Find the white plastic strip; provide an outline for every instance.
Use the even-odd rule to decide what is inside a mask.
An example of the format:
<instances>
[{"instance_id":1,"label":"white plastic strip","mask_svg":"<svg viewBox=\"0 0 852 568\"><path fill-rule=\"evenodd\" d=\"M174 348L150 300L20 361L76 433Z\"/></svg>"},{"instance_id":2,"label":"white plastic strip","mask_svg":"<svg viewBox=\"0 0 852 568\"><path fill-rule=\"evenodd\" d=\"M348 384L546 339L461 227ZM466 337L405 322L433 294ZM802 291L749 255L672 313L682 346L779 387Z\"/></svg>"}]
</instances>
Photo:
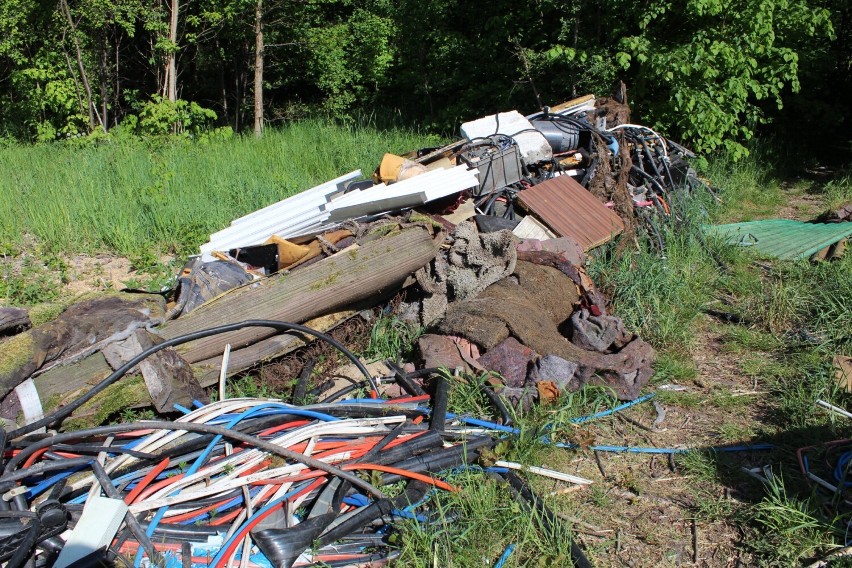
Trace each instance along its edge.
<instances>
[{"instance_id":1,"label":"white plastic strip","mask_svg":"<svg viewBox=\"0 0 852 568\"><path fill-rule=\"evenodd\" d=\"M37 421L44 417L44 413L40 398L34 382L32 378L29 378L14 389L20 403L25 421L27 425ZM45 426L35 431L37 433L42 433L46 432Z\"/></svg>"},{"instance_id":2,"label":"white plastic strip","mask_svg":"<svg viewBox=\"0 0 852 568\"><path fill-rule=\"evenodd\" d=\"M816 404L830 411L845 417L852 419L852 413L849 412L841 408L831 404L823 400L819 399L816 402Z\"/></svg>"},{"instance_id":3,"label":"white plastic strip","mask_svg":"<svg viewBox=\"0 0 852 568\"><path fill-rule=\"evenodd\" d=\"M307 218L313 218L322 213L325 205L333 194L341 191L346 183L361 178L361 170L356 170L269 206L233 221L230 226L211 235L210 240L200 247L203 261L213 261L212 251L224 251L237 247L261 244L274 234L285 236L292 234L292 226L300 223Z\"/></svg>"},{"instance_id":4,"label":"white plastic strip","mask_svg":"<svg viewBox=\"0 0 852 568\"><path fill-rule=\"evenodd\" d=\"M592 480L541 467L533 466L527 466L514 462L498 460L494 463L498 467L504 467L510 469L525 471L567 482L582 485L588 485L593 483Z\"/></svg>"}]
</instances>

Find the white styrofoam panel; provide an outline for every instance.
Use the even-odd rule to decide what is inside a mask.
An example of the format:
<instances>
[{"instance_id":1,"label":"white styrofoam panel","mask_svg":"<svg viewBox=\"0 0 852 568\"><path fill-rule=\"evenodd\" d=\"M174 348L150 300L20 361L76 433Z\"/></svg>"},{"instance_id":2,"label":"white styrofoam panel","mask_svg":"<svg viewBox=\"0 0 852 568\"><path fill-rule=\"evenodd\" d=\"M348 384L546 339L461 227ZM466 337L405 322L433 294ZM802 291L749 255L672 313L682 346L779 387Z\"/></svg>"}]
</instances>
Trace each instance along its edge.
<instances>
[{"instance_id":1,"label":"white styrofoam panel","mask_svg":"<svg viewBox=\"0 0 852 568\"><path fill-rule=\"evenodd\" d=\"M80 518L54 564L55 568L66 568L111 544L127 513L129 507L121 500L97 496L87 500Z\"/></svg>"},{"instance_id":2,"label":"white styrofoam panel","mask_svg":"<svg viewBox=\"0 0 852 568\"><path fill-rule=\"evenodd\" d=\"M360 170L333 180L234 221L231 226L212 235L209 242L201 246L202 260L207 261L213 260L212 251L223 251L242 246L261 244L274 234L284 238L290 238L316 232L321 229L336 225L342 220L412 207L468 189L478 184L476 168L472 170L463 165L452 168L431 171L391 185L381 184L335 197L330 200L330 195L339 191L342 184L361 176Z\"/></svg>"},{"instance_id":3,"label":"white styrofoam panel","mask_svg":"<svg viewBox=\"0 0 852 568\"><path fill-rule=\"evenodd\" d=\"M479 183L476 174L477 170L471 170L464 166L458 166L451 169L435 171L419 175L404 181L380 189L370 188L366 190L355 200L340 204L333 201L329 206L332 221L375 214L418 206L433 200L448 196L473 187Z\"/></svg>"},{"instance_id":4,"label":"white styrofoam panel","mask_svg":"<svg viewBox=\"0 0 852 568\"><path fill-rule=\"evenodd\" d=\"M489 115L476 120L464 123L461 127L461 135L470 140L485 138L498 134L502 134L513 137L518 146L523 162L528 165L551 160L552 156L552 149L543 134L534 129L530 121L515 110L494 115Z\"/></svg>"}]
</instances>

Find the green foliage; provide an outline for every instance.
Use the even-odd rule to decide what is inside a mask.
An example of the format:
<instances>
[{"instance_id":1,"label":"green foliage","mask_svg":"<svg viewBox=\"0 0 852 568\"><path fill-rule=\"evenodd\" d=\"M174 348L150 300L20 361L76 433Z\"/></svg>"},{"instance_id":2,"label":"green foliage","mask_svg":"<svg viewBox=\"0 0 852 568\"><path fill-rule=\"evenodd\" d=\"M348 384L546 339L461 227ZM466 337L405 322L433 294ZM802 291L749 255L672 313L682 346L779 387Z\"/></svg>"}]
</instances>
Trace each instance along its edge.
<instances>
[{"instance_id":1,"label":"green foliage","mask_svg":"<svg viewBox=\"0 0 852 568\"><path fill-rule=\"evenodd\" d=\"M442 0L426 3L415 0L325 0L300 3L263 2L265 116L268 122L317 112L345 119L378 105L435 128L455 130L461 120L507 108L530 109L589 92L606 95L617 78L628 82L635 115L707 153L724 149L740 159L746 152L745 142L804 84L807 92L795 99L798 110L813 108L841 125L849 110L838 108L832 86L841 92L850 84L849 1L844 0L830 10L805 0L695 0L675 5L665 0L634 4L614 0L565 2L496 0L485 7ZM177 39L170 39L170 3L133 0L68 0L70 22L58 1L6 0L0 11L0 134L37 141L71 138L111 129L130 120L146 134L195 133L211 122L239 131L251 126L256 3L248 0L206 0L181 4ZM163 104L165 65L175 55L182 101Z\"/></svg>"},{"instance_id":2,"label":"green foliage","mask_svg":"<svg viewBox=\"0 0 852 568\"><path fill-rule=\"evenodd\" d=\"M761 101L769 101L781 109L784 90L798 91L799 87L797 41L803 36L818 42L830 38L833 33L829 10L814 7L805 0L755 2L750 0L727 2L720 0L693 0L676 9L666 2L655 2L638 21L638 31L621 39L622 64L627 69L635 65L640 87L634 95L642 99L658 124L677 132L703 153L725 148L736 161L748 153L743 141L752 138L755 126L763 120Z\"/></svg>"},{"instance_id":3,"label":"green foliage","mask_svg":"<svg viewBox=\"0 0 852 568\"><path fill-rule=\"evenodd\" d=\"M335 117L347 116L354 103L365 100L383 84L394 57L392 39L396 31L394 20L386 15L392 11L392 6L388 1L367 2L365 7L357 7L352 12L329 18L327 12L305 31L305 39L308 55L307 71L325 96L322 107Z\"/></svg>"},{"instance_id":4,"label":"green foliage","mask_svg":"<svg viewBox=\"0 0 852 568\"><path fill-rule=\"evenodd\" d=\"M667 245L665 257L653 250L643 248L635 252L618 255L607 255L594 259L591 268L593 278L611 298L615 306L614 312L624 319L628 329L634 330L657 348L678 351L688 350L695 337L692 324L712 297L712 284L718 272L712 257L695 234L666 230Z\"/></svg>"},{"instance_id":5,"label":"green foliage","mask_svg":"<svg viewBox=\"0 0 852 568\"><path fill-rule=\"evenodd\" d=\"M437 522L425 524L414 521L405 521L400 524L400 533L391 536L391 543L401 545L399 565L423 568L435 566L472 566L493 565L511 543L516 547L506 566L571 566L570 554L571 534L562 527L555 527L553 533L540 530L536 513L527 512L513 496L507 485L476 471L462 471L450 475L446 481L462 488L458 493L439 492L430 499L429 506Z\"/></svg>"},{"instance_id":6,"label":"green foliage","mask_svg":"<svg viewBox=\"0 0 852 568\"><path fill-rule=\"evenodd\" d=\"M156 136L163 136L173 134L189 137L194 137L205 132L217 117L214 111L202 107L196 103L183 100L172 101L163 98L158 95L154 95L151 101L144 103L139 110L138 118L132 115L128 117L138 133L143 136L151 135Z\"/></svg>"},{"instance_id":7,"label":"green foliage","mask_svg":"<svg viewBox=\"0 0 852 568\"><path fill-rule=\"evenodd\" d=\"M370 333L370 341L364 356L371 360L383 360L390 359L396 361L402 358L404 359L410 355L415 341L424 331L422 327L415 323L404 321L392 314L390 315L383 315L376 319Z\"/></svg>"},{"instance_id":8,"label":"green foliage","mask_svg":"<svg viewBox=\"0 0 852 568\"><path fill-rule=\"evenodd\" d=\"M17 261L5 260L0 264L0 304L29 306L54 301L60 297L63 284L67 282L68 274L68 266L61 257L43 253L37 249L21 256Z\"/></svg>"},{"instance_id":9,"label":"green foliage","mask_svg":"<svg viewBox=\"0 0 852 568\"><path fill-rule=\"evenodd\" d=\"M758 1L750 0L694 0L677 4L662 0L632 5L614 1L583 3L563 18L558 40L543 51L548 69L568 78L575 85L607 94L614 78L622 78L628 83L635 112L662 131L690 142L702 154L723 150L737 160L748 154L746 143L770 114L782 109L784 97L799 90L800 54L811 46L818 46L835 37L831 12L806 0ZM585 21L586 13L592 10L611 27L605 36Z\"/></svg>"},{"instance_id":10,"label":"green foliage","mask_svg":"<svg viewBox=\"0 0 852 568\"><path fill-rule=\"evenodd\" d=\"M798 564L802 560L814 557L816 553L834 548L842 535L831 519L825 519L815 500L800 498L790 494L783 479L772 476L766 486L766 496L753 507L753 522L759 527L751 531L748 541L753 549L760 554L766 564L772 566L787 566Z\"/></svg>"}]
</instances>

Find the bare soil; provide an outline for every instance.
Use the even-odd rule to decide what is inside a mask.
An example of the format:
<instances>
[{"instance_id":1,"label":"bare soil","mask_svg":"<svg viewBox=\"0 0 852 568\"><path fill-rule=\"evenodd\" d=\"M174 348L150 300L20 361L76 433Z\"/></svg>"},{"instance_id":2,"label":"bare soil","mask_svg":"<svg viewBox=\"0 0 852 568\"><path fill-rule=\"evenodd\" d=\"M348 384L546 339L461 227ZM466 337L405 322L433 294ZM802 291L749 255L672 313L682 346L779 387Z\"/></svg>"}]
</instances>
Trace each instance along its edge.
<instances>
[{"instance_id":1,"label":"bare soil","mask_svg":"<svg viewBox=\"0 0 852 568\"><path fill-rule=\"evenodd\" d=\"M729 473L742 467L756 467L767 463L767 453L759 451L720 455L726 468L701 475L685 467L682 456L598 452L597 459L592 451L576 452L561 451L549 454L553 461L546 466L592 479L594 484L555 496L554 509L573 525L578 538L596 566L660 567L667 566L731 567L752 565L739 528L729 520L741 503L753 502L760 497L760 485L743 481L743 476ZM678 386L685 387L684 404L664 401L665 418L656 429L652 425L659 414L650 401L591 424L581 436L597 444L686 449L753 443L754 432L763 430L760 398L764 395L740 369L737 355L724 348L724 340L716 324L708 319L693 351L698 373L695 379ZM559 489L551 481L536 480L536 487L542 495Z\"/></svg>"},{"instance_id":2,"label":"bare soil","mask_svg":"<svg viewBox=\"0 0 852 568\"><path fill-rule=\"evenodd\" d=\"M109 290L119 290L125 287L130 280L135 277L136 272L132 269L130 260L124 257L109 255L98 255L94 256L76 255L68 260L69 268L67 280L63 287L63 295L77 295L94 291Z\"/></svg>"}]
</instances>

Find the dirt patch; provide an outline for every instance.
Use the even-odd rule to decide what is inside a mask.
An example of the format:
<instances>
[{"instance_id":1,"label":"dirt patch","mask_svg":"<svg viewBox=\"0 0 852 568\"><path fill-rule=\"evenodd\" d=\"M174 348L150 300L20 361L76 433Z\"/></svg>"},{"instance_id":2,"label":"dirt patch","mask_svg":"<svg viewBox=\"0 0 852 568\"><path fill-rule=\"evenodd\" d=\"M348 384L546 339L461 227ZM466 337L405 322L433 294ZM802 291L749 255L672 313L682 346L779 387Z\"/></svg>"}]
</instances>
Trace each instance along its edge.
<instances>
[{"instance_id":1,"label":"dirt patch","mask_svg":"<svg viewBox=\"0 0 852 568\"><path fill-rule=\"evenodd\" d=\"M825 211L825 197L821 195L809 193L799 193L795 191L785 191L786 203L778 212L777 217L787 219L806 221L814 219Z\"/></svg>"},{"instance_id":2,"label":"dirt patch","mask_svg":"<svg viewBox=\"0 0 852 568\"><path fill-rule=\"evenodd\" d=\"M67 282L63 287L63 292L69 295L74 295L103 290L119 290L127 286L127 283L133 279L135 273L132 269L130 260L121 256L103 255L92 256L82 255L76 255L68 260L69 267L67 278Z\"/></svg>"},{"instance_id":3,"label":"dirt patch","mask_svg":"<svg viewBox=\"0 0 852 568\"><path fill-rule=\"evenodd\" d=\"M314 388L333 376L338 367L349 362L337 349L323 341L314 341L294 352L261 367L259 373L259 379L261 384L274 392L287 395L291 394L296 379L304 367L310 363L314 365L308 388ZM356 353L364 352L369 344L370 336L370 325L360 317L356 316L333 329L329 335Z\"/></svg>"},{"instance_id":4,"label":"dirt patch","mask_svg":"<svg viewBox=\"0 0 852 568\"><path fill-rule=\"evenodd\" d=\"M710 461L705 471L693 464L694 457L624 453L582 451L578 453L555 450L549 453L548 467L593 479L594 485L556 496L555 510L568 519L596 565L646 567L691 565L715 568L752 565L750 556L743 551L742 534L730 515L745 502L753 502L761 488L724 473ZM755 391L753 380L740 370L737 354L725 348L725 341L717 325L708 320L697 338L694 359L697 369L696 378L683 382L684 391L657 391L666 415L658 429L652 426L659 415L652 402L644 403L576 430L575 438L588 444L667 448L697 448L752 443L756 432L766 429L760 422L760 391ZM741 466L754 467L768 462L766 452L724 453L725 471L738 471ZM551 481L538 479L536 488L543 496L558 489ZM697 555L693 546L693 539L697 539Z\"/></svg>"}]
</instances>

